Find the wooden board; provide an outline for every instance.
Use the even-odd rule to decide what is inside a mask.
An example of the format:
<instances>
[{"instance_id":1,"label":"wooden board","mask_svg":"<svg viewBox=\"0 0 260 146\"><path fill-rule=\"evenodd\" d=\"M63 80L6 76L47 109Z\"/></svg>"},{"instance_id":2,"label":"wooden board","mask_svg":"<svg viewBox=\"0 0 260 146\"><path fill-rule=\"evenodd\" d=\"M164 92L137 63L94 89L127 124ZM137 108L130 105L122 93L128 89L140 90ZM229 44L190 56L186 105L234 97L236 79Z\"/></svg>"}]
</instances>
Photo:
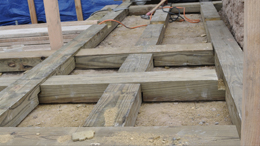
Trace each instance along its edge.
<instances>
[{"instance_id":1,"label":"wooden board","mask_svg":"<svg viewBox=\"0 0 260 146\"><path fill-rule=\"evenodd\" d=\"M124 84L122 83L131 84L141 84L143 95L143 101L181 101L220 100L224 100L225 95L225 91L218 91L218 79L214 69L186 69L182 70L166 71L159 72L119 73L96 75L86 75L78 76L80 75L60 76L54 76L49 79L44 83L41 86L40 103L64 103L75 102L73 103L82 102L97 102L108 85L109 84Z\"/></svg>"},{"instance_id":2,"label":"wooden board","mask_svg":"<svg viewBox=\"0 0 260 146\"><path fill-rule=\"evenodd\" d=\"M144 31L140 38L136 44L136 46L142 46L153 45L157 45L161 43L163 38L166 27L164 24L151 24L147 26Z\"/></svg>"},{"instance_id":3,"label":"wooden board","mask_svg":"<svg viewBox=\"0 0 260 146\"><path fill-rule=\"evenodd\" d=\"M163 25L167 26L169 19L170 15L169 14L164 12L160 9L158 10L156 10L155 13L150 21L150 24L165 24ZM164 11L168 11L170 10L169 8L165 8Z\"/></svg>"},{"instance_id":4,"label":"wooden board","mask_svg":"<svg viewBox=\"0 0 260 146\"><path fill-rule=\"evenodd\" d=\"M77 15L77 20L79 21L83 21L83 14L82 9L81 0L74 0L75 4L76 11Z\"/></svg>"},{"instance_id":5,"label":"wooden board","mask_svg":"<svg viewBox=\"0 0 260 146\"><path fill-rule=\"evenodd\" d=\"M115 127L134 126L140 106L142 101L140 84L109 84L105 91L87 118L83 126L86 127Z\"/></svg>"},{"instance_id":6,"label":"wooden board","mask_svg":"<svg viewBox=\"0 0 260 146\"><path fill-rule=\"evenodd\" d=\"M149 71L153 70L153 59L152 54L130 54L126 59L122 65L119 69L118 72L122 73L125 72L140 72Z\"/></svg>"},{"instance_id":7,"label":"wooden board","mask_svg":"<svg viewBox=\"0 0 260 146\"><path fill-rule=\"evenodd\" d=\"M129 14L132 15L143 15L145 14L154 8L157 5L152 4L152 5L150 4L148 5L138 5L130 6L129 9ZM185 7L186 9L186 13L200 13L200 3L199 3L193 2L195 3L173 3L172 6L175 7ZM214 1L212 2L218 11L220 11L222 7L222 1ZM175 9L172 9L172 12L177 13L179 12ZM180 12L183 13L183 9L180 9Z\"/></svg>"},{"instance_id":8,"label":"wooden board","mask_svg":"<svg viewBox=\"0 0 260 146\"><path fill-rule=\"evenodd\" d=\"M240 141L236 131L235 126L231 125L229 126L190 126L168 127L48 127L44 128L38 127L30 127L8 128L0 128L0 138L6 138L2 144L7 145L19 146L24 145L34 145L36 144L40 146L51 145L96 145L130 145L128 144L137 145L149 145L153 144L162 145L172 145L180 143L187 144L190 146L206 145L207 146L221 146L223 145L236 146L240 145ZM91 130L95 131L95 135L93 139L83 141L79 142L72 142L71 137L72 133L83 131L88 131ZM162 143L163 139L168 143ZM41 134L38 136L35 134L37 133ZM151 142L152 139L155 142Z\"/></svg>"},{"instance_id":9,"label":"wooden board","mask_svg":"<svg viewBox=\"0 0 260 146\"><path fill-rule=\"evenodd\" d=\"M228 106L230 115L233 123L236 124L239 134L241 130L240 128L241 126L241 117L242 113L241 113L243 85L243 53L241 49L231 33L230 32L223 21L208 21L206 22L209 32L215 51L218 60L217 62L219 70L218 68L217 72L219 77L223 77L223 80L226 86L227 93L226 94L226 99Z\"/></svg>"},{"instance_id":10,"label":"wooden board","mask_svg":"<svg viewBox=\"0 0 260 146\"><path fill-rule=\"evenodd\" d=\"M37 14L36 13L34 0L27 0L30 14L31 22L33 24L37 24L38 23L37 18Z\"/></svg>"}]
</instances>

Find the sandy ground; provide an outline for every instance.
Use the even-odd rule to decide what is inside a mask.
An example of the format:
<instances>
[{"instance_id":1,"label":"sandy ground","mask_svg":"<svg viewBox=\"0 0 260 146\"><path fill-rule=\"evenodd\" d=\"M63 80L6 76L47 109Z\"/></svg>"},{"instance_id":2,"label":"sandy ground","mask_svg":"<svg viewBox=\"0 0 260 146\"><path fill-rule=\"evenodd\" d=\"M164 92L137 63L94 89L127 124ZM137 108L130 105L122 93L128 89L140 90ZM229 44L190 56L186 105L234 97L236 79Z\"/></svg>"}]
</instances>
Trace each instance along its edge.
<instances>
[{"instance_id":1,"label":"sandy ground","mask_svg":"<svg viewBox=\"0 0 260 146\"><path fill-rule=\"evenodd\" d=\"M142 27L134 29L128 29L120 25L118 25L118 27L102 42L101 43L97 48L112 47L116 47L135 46L136 43L139 39L146 27ZM139 18L141 17L139 16L128 16L121 22L124 24L129 27L137 26L140 25L144 25L149 24L149 20ZM123 40L125 41L122 41Z\"/></svg>"},{"instance_id":2,"label":"sandy ground","mask_svg":"<svg viewBox=\"0 0 260 146\"><path fill-rule=\"evenodd\" d=\"M169 23L166 29L164 37L162 44L185 44L202 43L206 43L207 40L205 34L206 34L204 26L202 21L198 23L190 23L186 21L182 22L177 22ZM187 14L186 16L191 19L200 19L201 21L201 16L198 14Z\"/></svg>"},{"instance_id":3,"label":"sandy ground","mask_svg":"<svg viewBox=\"0 0 260 146\"><path fill-rule=\"evenodd\" d=\"M137 119L135 126L188 126L199 125L203 126L212 125L232 125L229 115L227 107L226 102L218 102L177 102L171 103L146 103L141 106Z\"/></svg>"}]
</instances>

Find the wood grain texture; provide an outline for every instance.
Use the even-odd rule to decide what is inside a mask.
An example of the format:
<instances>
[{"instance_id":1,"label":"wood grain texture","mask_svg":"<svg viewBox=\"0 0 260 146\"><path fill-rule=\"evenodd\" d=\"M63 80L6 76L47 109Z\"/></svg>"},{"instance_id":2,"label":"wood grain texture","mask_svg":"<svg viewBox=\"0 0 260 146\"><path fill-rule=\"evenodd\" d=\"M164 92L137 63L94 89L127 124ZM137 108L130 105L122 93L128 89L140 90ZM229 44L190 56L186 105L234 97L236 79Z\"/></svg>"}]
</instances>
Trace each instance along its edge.
<instances>
[{"instance_id":1,"label":"wood grain texture","mask_svg":"<svg viewBox=\"0 0 260 146\"><path fill-rule=\"evenodd\" d=\"M102 25L95 25L91 26L91 28L84 31L79 35L72 41L65 45L49 57L26 73L26 74L10 85L2 91L0 93L0 126L15 126L19 124L23 119L26 116L32 111L34 106L38 106L36 102L32 103L30 109L27 108L30 106L25 106L26 104L30 104L30 100L24 100L26 99L39 88L39 84L43 83L45 80L53 75L57 75L68 74L75 68L75 62L73 57L79 49L86 46L90 47L94 47L98 44L104 39L104 35L109 33L106 24ZM13 106L18 104L19 101L25 101L17 106ZM31 97L30 99L35 99L33 98Z\"/></svg>"},{"instance_id":2,"label":"wood grain texture","mask_svg":"<svg viewBox=\"0 0 260 146\"><path fill-rule=\"evenodd\" d=\"M130 54L126 59L122 65L119 69L118 72L122 73L125 72L138 72L151 71L153 68L153 59L152 54Z\"/></svg>"},{"instance_id":3,"label":"wood grain texture","mask_svg":"<svg viewBox=\"0 0 260 146\"><path fill-rule=\"evenodd\" d=\"M145 14L154 8L157 5L151 4L147 4L149 5L134 5L129 7L129 14L132 15L143 15ZM187 13L200 13L200 3L195 2L193 3L175 3L177 4L173 3L172 6L175 7L185 7L186 14ZM212 2L218 11L221 10L222 6L222 1L214 1ZM178 10L174 9L173 8L171 12L178 13ZM183 9L180 9L180 12L183 13Z\"/></svg>"},{"instance_id":4,"label":"wood grain texture","mask_svg":"<svg viewBox=\"0 0 260 146\"><path fill-rule=\"evenodd\" d=\"M83 21L83 16L82 9L81 0L74 0L75 4L76 11L77 15L77 20L79 21Z\"/></svg>"},{"instance_id":5,"label":"wood grain texture","mask_svg":"<svg viewBox=\"0 0 260 146\"><path fill-rule=\"evenodd\" d=\"M61 25L60 20L60 15L58 3L58 0L44 0L44 4L46 19L48 27L48 33L51 46L51 49L54 50L60 49L63 45L63 41Z\"/></svg>"},{"instance_id":6,"label":"wood grain texture","mask_svg":"<svg viewBox=\"0 0 260 146\"><path fill-rule=\"evenodd\" d=\"M151 20L150 19L150 24L165 24L163 25L167 26L169 19L170 15L169 14L164 12L160 9L158 10L156 10ZM168 11L171 9L169 8L165 8L164 11Z\"/></svg>"},{"instance_id":7,"label":"wood grain texture","mask_svg":"<svg viewBox=\"0 0 260 146\"><path fill-rule=\"evenodd\" d=\"M245 32L244 49L244 53L243 78L244 76L243 83L243 92L242 115L242 123L241 142L241 146L251 145L253 146L260 145L260 125L259 127L260 119L260 106L259 108L260 102L259 98L260 94L260 72L259 74L260 68L259 64L260 58L259 59L260 53L259 47L260 43L260 33L259 35L260 27L260 11L257 7L260 5L260 1L256 0L252 0L250 1L245 1L245 19L244 21L245 25L244 34Z\"/></svg>"},{"instance_id":8,"label":"wood grain texture","mask_svg":"<svg viewBox=\"0 0 260 146\"><path fill-rule=\"evenodd\" d=\"M238 137L235 126L232 125L228 126L190 126L168 127L77 127L48 127L44 128L40 127L30 127L8 128L0 128L0 136L4 137L6 135L11 138L2 144L7 145L12 145L16 146L27 145L35 145L36 143L40 146L51 145L89 145L93 145L98 142L101 145L127 145L131 144L136 145L150 145L149 139L150 140L159 136L158 143L165 139L169 142L169 145L174 145L175 141L171 139L181 138L179 141L184 143L186 142L191 146L205 145L210 146L220 146L225 145L234 146L238 146L240 143L239 137ZM95 131L95 135L93 139L83 141L79 142L72 142L71 137L72 133L77 132L84 131L88 131L90 130ZM140 143L136 140L131 140L131 136L137 139L141 139ZM35 135L40 132L39 136ZM163 142L158 144L163 145Z\"/></svg>"},{"instance_id":9,"label":"wood grain texture","mask_svg":"<svg viewBox=\"0 0 260 146\"><path fill-rule=\"evenodd\" d=\"M143 101L181 101L220 100L224 100L225 92L218 90L218 79L216 73L214 69L200 70L202 69L188 69L186 70L179 70L159 72L151 72L125 73L109 74L76 76L72 75L68 76L54 76L49 79L41 85L41 92L39 99L41 103L48 103L89 102L97 102L108 85L109 84L141 84L143 95Z\"/></svg>"},{"instance_id":10,"label":"wood grain texture","mask_svg":"<svg viewBox=\"0 0 260 146\"><path fill-rule=\"evenodd\" d=\"M217 71L219 77L223 79L226 86L226 92L227 90L226 96L229 110L231 118L233 123L236 124L239 134L241 130L240 127L242 126L238 124L242 123L241 122L242 109L243 75L243 53L241 49L231 33L224 23L223 21L208 21L206 22L209 32L214 48L217 57L215 58L217 59L216 64L218 64L217 68L219 68ZM233 109L237 109L236 111Z\"/></svg>"},{"instance_id":11,"label":"wood grain texture","mask_svg":"<svg viewBox=\"0 0 260 146\"><path fill-rule=\"evenodd\" d=\"M37 18L37 14L36 13L34 0L27 0L30 14L31 22L33 24L37 24L38 23Z\"/></svg>"},{"instance_id":12,"label":"wood grain texture","mask_svg":"<svg viewBox=\"0 0 260 146\"><path fill-rule=\"evenodd\" d=\"M186 44L164 45L138 46L127 48L114 48L106 49L108 48L91 50L89 49L85 50L81 50L75 57L76 63L76 67L81 69L96 68L119 68L122 64L127 56L130 54L145 54L143 53L153 54L154 66L179 66L196 65L194 66L201 65L214 65L213 49L211 44L207 44L203 43L204 44Z\"/></svg>"},{"instance_id":13,"label":"wood grain texture","mask_svg":"<svg viewBox=\"0 0 260 146\"><path fill-rule=\"evenodd\" d=\"M137 41L136 46L140 46L155 45L161 44L164 34L166 27L164 24L151 24L147 26L144 31L139 40Z\"/></svg>"},{"instance_id":14,"label":"wood grain texture","mask_svg":"<svg viewBox=\"0 0 260 146\"><path fill-rule=\"evenodd\" d=\"M134 126L141 103L142 99L141 94L140 84L109 84L105 91L94 108L89 115L83 125L85 127L115 127Z\"/></svg>"}]
</instances>

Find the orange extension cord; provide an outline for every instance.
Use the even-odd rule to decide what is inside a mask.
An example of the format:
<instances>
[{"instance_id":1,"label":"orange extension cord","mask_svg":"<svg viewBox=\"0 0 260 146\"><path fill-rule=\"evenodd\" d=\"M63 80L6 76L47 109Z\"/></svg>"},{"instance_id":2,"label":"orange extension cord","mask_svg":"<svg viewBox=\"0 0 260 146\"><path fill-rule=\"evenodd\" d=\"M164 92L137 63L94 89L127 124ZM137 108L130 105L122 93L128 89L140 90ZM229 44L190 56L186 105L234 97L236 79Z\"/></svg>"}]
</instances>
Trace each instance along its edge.
<instances>
[{"instance_id":1,"label":"orange extension cord","mask_svg":"<svg viewBox=\"0 0 260 146\"><path fill-rule=\"evenodd\" d=\"M110 21L116 22L120 24L129 29L133 29L146 26L148 25L142 25L133 27L129 27L125 25L119 21L111 19L107 19L109 20L105 20L99 23L99 25L104 23L107 22L112 22ZM192 23L198 23L201 21L198 19L193 20L186 17L185 12L185 7L176 7L179 9L183 9L183 13L185 20L179 20L182 21L186 21ZM165 8L172 8L174 7L169 7L165 6L167 7L162 7ZM152 18L152 13L150 16L150 21Z\"/></svg>"}]
</instances>

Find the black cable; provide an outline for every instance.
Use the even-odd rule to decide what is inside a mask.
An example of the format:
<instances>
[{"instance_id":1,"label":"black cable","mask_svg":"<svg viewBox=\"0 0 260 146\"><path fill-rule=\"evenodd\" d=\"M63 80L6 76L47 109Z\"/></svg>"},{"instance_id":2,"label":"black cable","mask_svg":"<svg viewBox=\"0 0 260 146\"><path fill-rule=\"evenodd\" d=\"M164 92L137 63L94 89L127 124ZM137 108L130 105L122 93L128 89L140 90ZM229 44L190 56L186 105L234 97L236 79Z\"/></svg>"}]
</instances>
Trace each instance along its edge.
<instances>
[{"instance_id":1,"label":"black cable","mask_svg":"<svg viewBox=\"0 0 260 146\"><path fill-rule=\"evenodd\" d=\"M181 19L186 20L179 14L181 14L179 9L176 7L171 8L169 11L165 11L163 7L164 7L163 5L162 10L162 11L169 14L170 15L169 22L171 23L178 20L179 19ZM178 10L178 14L171 12L172 9L177 9Z\"/></svg>"}]
</instances>

